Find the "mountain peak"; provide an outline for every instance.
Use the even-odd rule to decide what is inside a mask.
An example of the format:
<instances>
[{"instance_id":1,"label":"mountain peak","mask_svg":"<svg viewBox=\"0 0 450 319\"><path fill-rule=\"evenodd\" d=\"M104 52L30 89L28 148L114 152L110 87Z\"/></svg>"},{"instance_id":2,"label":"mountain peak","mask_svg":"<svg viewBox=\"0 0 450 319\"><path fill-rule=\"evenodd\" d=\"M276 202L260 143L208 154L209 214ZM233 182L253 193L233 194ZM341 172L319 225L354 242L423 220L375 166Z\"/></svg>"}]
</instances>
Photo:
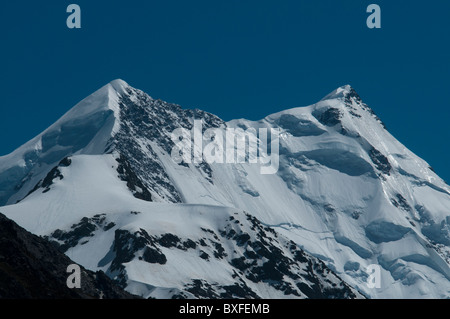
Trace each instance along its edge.
<instances>
[{"instance_id":1,"label":"mountain peak","mask_svg":"<svg viewBox=\"0 0 450 319\"><path fill-rule=\"evenodd\" d=\"M335 90L341 92L344 94L344 95L349 93L355 90L353 88L350 84L345 84L347 85L340 86L340 87Z\"/></svg>"},{"instance_id":2,"label":"mountain peak","mask_svg":"<svg viewBox=\"0 0 450 319\"><path fill-rule=\"evenodd\" d=\"M348 84L341 86L336 89L321 99L324 100L328 100L342 98L346 98L349 96L358 96L358 95L352 86Z\"/></svg>"},{"instance_id":3,"label":"mountain peak","mask_svg":"<svg viewBox=\"0 0 450 319\"><path fill-rule=\"evenodd\" d=\"M112 81L107 84L112 87L115 91L121 94L121 93L125 92L125 89L129 87L130 87L128 83L121 79L116 79Z\"/></svg>"}]
</instances>

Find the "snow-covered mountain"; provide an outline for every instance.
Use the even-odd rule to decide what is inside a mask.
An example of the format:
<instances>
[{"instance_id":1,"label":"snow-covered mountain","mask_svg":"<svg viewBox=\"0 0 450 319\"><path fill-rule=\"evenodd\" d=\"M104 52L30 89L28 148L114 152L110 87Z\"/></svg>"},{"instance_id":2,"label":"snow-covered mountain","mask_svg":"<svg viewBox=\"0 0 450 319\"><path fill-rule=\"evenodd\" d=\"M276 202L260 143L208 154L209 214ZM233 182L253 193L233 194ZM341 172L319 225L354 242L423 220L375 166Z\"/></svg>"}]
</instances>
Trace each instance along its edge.
<instances>
[{"instance_id":1,"label":"snow-covered mountain","mask_svg":"<svg viewBox=\"0 0 450 319\"><path fill-rule=\"evenodd\" d=\"M450 188L429 166L389 134L381 121L350 86L340 87L314 105L291 109L270 115L260 121L236 120L228 122L202 110L186 110L177 105L154 99L121 80L115 80L80 102L48 129L12 153L0 158L0 206L0 211L31 232L56 241L68 256L88 269L104 271L131 292L146 297L261 297L265 298L318 297L352 298L363 295L372 298L450 298ZM202 120L202 132L213 127L225 137L227 129L271 128L280 130L279 168L276 174L261 174L261 164L246 161L241 163L176 163L171 156L174 144L170 134L180 128L195 132L195 120ZM369 288L367 266L373 264L381 266L381 288ZM209 142L220 144L213 136Z\"/></svg>"}]
</instances>

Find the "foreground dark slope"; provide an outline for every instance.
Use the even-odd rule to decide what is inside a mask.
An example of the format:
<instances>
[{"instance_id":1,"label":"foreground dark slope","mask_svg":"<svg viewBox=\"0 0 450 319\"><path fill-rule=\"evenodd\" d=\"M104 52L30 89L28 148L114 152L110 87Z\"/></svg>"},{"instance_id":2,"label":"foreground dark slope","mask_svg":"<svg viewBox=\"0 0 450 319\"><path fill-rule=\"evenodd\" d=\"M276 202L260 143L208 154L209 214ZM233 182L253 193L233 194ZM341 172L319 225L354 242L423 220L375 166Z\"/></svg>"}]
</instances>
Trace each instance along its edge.
<instances>
[{"instance_id":1,"label":"foreground dark slope","mask_svg":"<svg viewBox=\"0 0 450 319\"><path fill-rule=\"evenodd\" d=\"M66 272L67 266L75 263L65 255L61 253L48 241L28 232L0 213L0 298L15 299L56 299L79 298L86 299L107 298L134 298L136 297L122 290L102 272L92 272L81 267L81 288L69 289L66 284L67 277L71 274Z\"/></svg>"}]
</instances>

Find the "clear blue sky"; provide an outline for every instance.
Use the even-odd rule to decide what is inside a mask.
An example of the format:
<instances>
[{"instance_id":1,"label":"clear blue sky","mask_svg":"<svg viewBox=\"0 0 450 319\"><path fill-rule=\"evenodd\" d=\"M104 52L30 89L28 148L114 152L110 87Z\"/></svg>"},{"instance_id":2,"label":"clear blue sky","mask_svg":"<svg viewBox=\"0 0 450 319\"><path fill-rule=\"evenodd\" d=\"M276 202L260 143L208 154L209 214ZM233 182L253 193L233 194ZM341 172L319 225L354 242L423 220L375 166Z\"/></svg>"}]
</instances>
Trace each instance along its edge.
<instances>
[{"instance_id":1,"label":"clear blue sky","mask_svg":"<svg viewBox=\"0 0 450 319\"><path fill-rule=\"evenodd\" d=\"M430 163L441 177L450 182L449 141L450 105L448 95L450 87L450 1L364 0L190 0L127 1L101 0L43 0L39 1L7 1L0 4L0 95L1 156L10 152L45 129L80 100L111 80L121 78L152 96L190 108L198 107L228 120L235 118L259 119L269 114L287 108L312 104L337 87L350 83L386 124L390 132L410 149ZM73 2L81 6L82 29L72 30L66 27L66 7ZM381 30L368 29L366 25L366 8L372 2L381 6Z\"/></svg>"}]
</instances>

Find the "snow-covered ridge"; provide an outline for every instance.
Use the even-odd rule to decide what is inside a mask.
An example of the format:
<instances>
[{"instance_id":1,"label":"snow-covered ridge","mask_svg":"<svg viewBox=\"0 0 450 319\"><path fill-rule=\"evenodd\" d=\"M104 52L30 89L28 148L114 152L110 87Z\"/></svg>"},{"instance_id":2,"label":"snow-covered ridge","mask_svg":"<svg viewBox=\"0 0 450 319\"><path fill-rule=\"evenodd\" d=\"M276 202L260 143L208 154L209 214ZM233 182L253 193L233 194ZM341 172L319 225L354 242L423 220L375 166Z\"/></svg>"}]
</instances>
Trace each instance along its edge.
<instances>
[{"instance_id":1,"label":"snow-covered ridge","mask_svg":"<svg viewBox=\"0 0 450 319\"><path fill-rule=\"evenodd\" d=\"M292 253L281 242L292 241L302 250L318 258L348 284L368 297L423 298L442 298L450 296L450 188L428 165L393 137L373 111L349 85L336 89L316 104L290 109L269 115L260 121L236 120L225 122L215 115L199 110L186 110L177 105L154 99L120 80L115 80L78 104L47 130L11 154L0 158L0 203L9 203L0 210L30 231L59 241L73 259L92 269L102 269L119 278L131 291L159 297L184 293L192 297L211 285L216 293L230 284L233 272L232 258L212 258L205 267L219 267L224 282L214 282L206 275L197 282L187 283L186 274L171 263L165 264L152 276L145 273L155 267L142 262L144 246L126 254L128 261L111 268L115 253L125 253L119 244L123 235L148 246L173 261L187 258L195 265L203 263L199 250L183 250L154 243L163 235L158 228L178 237L181 244L189 238L197 238L197 249L200 242L198 225L211 222L217 211L225 212L219 224L210 225L229 257L234 252L247 258L248 254L232 239L220 236L227 218L236 212L252 243L258 235L251 228L246 214L257 219L259 224L273 230L283 239L277 245L287 257ZM192 129L194 119L202 119L204 128L275 128L281 130L279 171L272 175L261 175L257 164L186 163L176 164L169 155L173 144L169 134L176 128ZM252 292L260 296L279 296L280 290L265 287L264 279L258 280L258 288L247 281L251 271L244 270L238 274ZM72 226L87 224L96 229L93 238L70 242ZM381 288L369 289L365 281L368 275L366 267L372 264L381 266ZM142 224L146 234L137 228L129 228L132 219L133 225ZM179 285L164 279L164 271ZM189 295L190 290L198 293Z\"/></svg>"},{"instance_id":2,"label":"snow-covered ridge","mask_svg":"<svg viewBox=\"0 0 450 319\"><path fill-rule=\"evenodd\" d=\"M119 111L118 100L128 86L123 80L115 80L101 88L77 104L46 130L8 155L0 157L0 204L5 204L11 196L15 194L22 183L27 183L28 179L32 179L32 175L40 173L33 171L37 165L47 168L53 166L63 158L81 151L85 153L96 154L103 153L108 140L118 129L118 121ZM13 200L19 200L15 196ZM24 195L20 193L19 197Z\"/></svg>"}]
</instances>

